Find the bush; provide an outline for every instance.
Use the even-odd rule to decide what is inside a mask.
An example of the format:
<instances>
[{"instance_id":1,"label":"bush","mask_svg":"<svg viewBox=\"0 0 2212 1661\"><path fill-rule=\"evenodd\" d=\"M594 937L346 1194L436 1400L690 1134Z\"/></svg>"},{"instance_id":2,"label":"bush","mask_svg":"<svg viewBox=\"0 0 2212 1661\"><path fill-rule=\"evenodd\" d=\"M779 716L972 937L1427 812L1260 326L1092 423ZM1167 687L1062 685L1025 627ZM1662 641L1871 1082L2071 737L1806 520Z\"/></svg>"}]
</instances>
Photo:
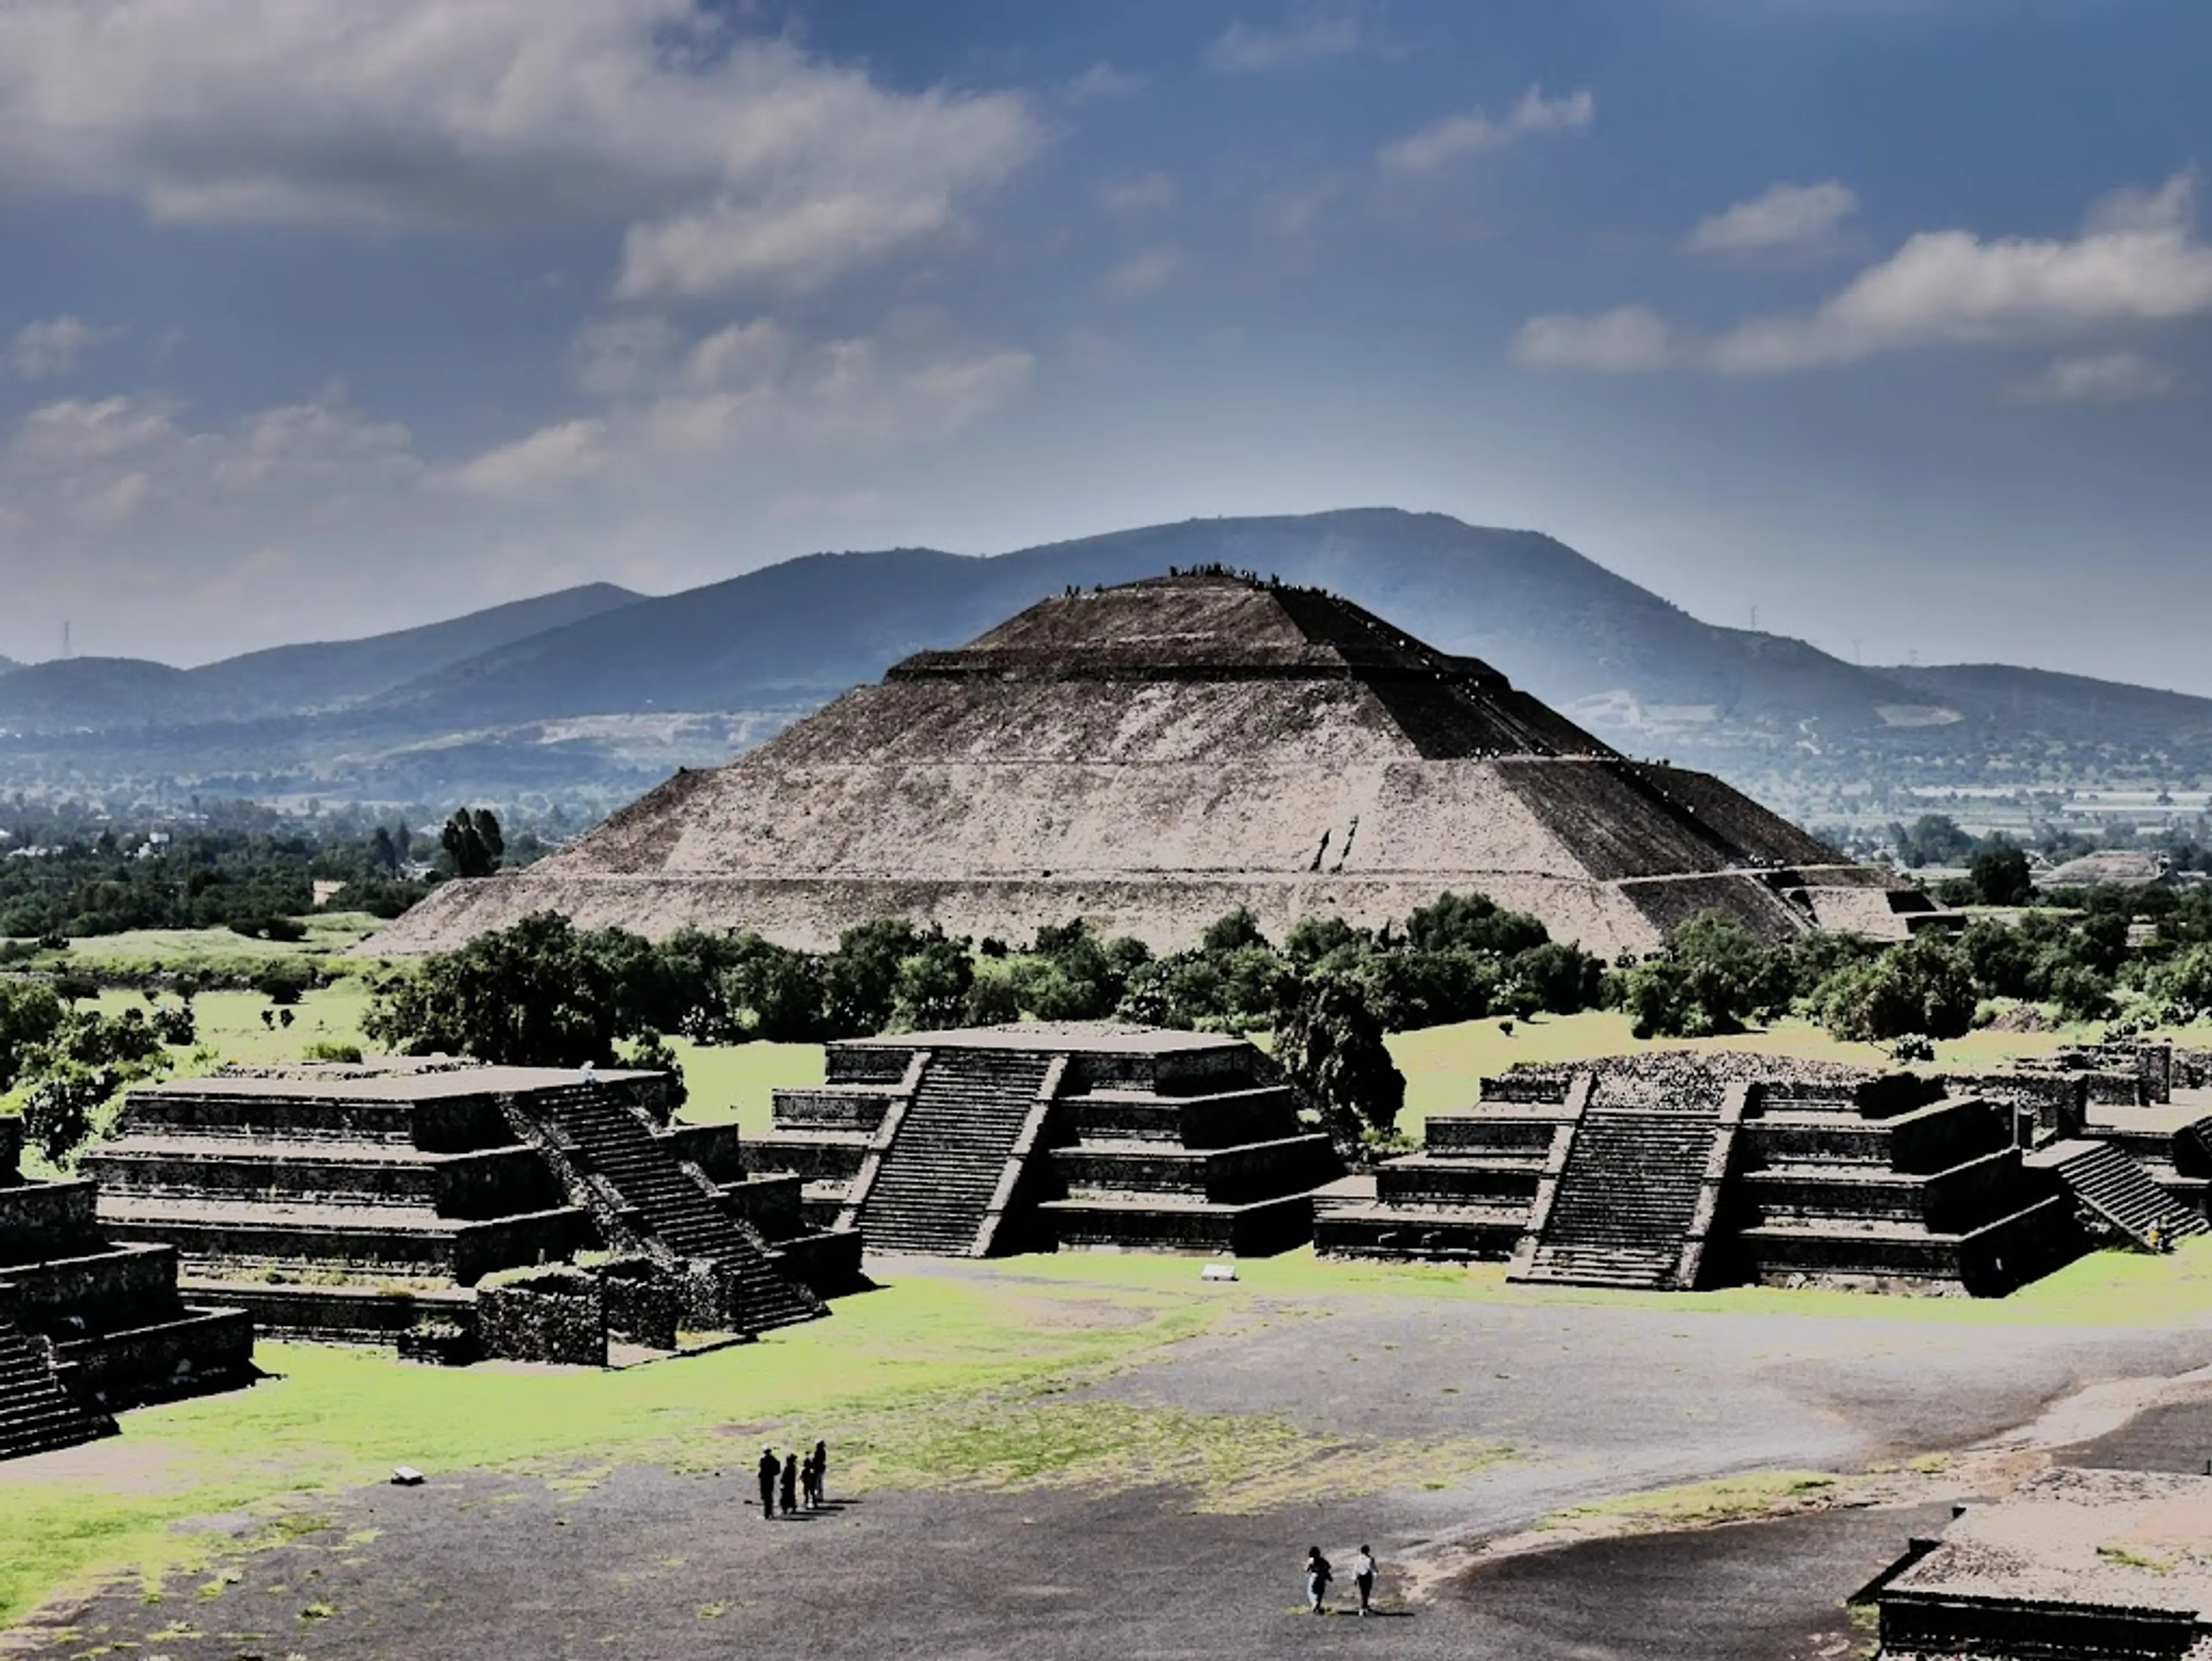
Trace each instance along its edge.
<instances>
[{"instance_id":1,"label":"bush","mask_svg":"<svg viewBox=\"0 0 2212 1661\"><path fill-rule=\"evenodd\" d=\"M1387 1051L1382 1026L1353 983L1331 977L1310 982L1290 1002L1276 1033L1275 1057L1298 1090L1318 1109L1323 1125L1342 1151L1356 1150L1364 1129L1387 1134L1404 1106L1405 1080Z\"/></svg>"},{"instance_id":2,"label":"bush","mask_svg":"<svg viewBox=\"0 0 2212 1661\"><path fill-rule=\"evenodd\" d=\"M1620 980L1620 996L1636 1036L1711 1036L1739 1033L1753 1020L1770 1018L1786 1007L1795 979L1790 955L1766 945L1735 918L1713 911L1692 918L1677 929L1667 955L1625 971Z\"/></svg>"},{"instance_id":3,"label":"bush","mask_svg":"<svg viewBox=\"0 0 2212 1661\"><path fill-rule=\"evenodd\" d=\"M1424 952L1462 949L1510 956L1547 943L1549 936L1540 921L1527 914L1504 910L1483 894L1446 892L1430 906L1415 910L1406 920L1406 938L1414 949Z\"/></svg>"},{"instance_id":4,"label":"bush","mask_svg":"<svg viewBox=\"0 0 2212 1661\"><path fill-rule=\"evenodd\" d=\"M2033 888L2027 854L2020 849L2008 846L1991 849L1977 855L1972 864L1968 879L1974 899L1981 904L1996 906L2017 906L2027 904L2033 898Z\"/></svg>"},{"instance_id":5,"label":"bush","mask_svg":"<svg viewBox=\"0 0 2212 1661\"><path fill-rule=\"evenodd\" d=\"M318 984L314 971L303 963L282 960L256 972L249 982L250 988L278 1006L295 1005Z\"/></svg>"},{"instance_id":6,"label":"bush","mask_svg":"<svg viewBox=\"0 0 2212 1661\"><path fill-rule=\"evenodd\" d=\"M1960 1036L1970 1028L1978 1001L1972 965L1961 945L1938 936L1923 933L1893 948L1879 958L1838 973L1822 994L1820 1016L1839 1040L1883 1042L1917 1034L1937 1040Z\"/></svg>"},{"instance_id":7,"label":"bush","mask_svg":"<svg viewBox=\"0 0 2212 1661\"><path fill-rule=\"evenodd\" d=\"M43 1078L25 1094L21 1109L27 1138L52 1164L67 1165L92 1137L94 1112L105 1104L118 1088L118 1077L111 1070L70 1066Z\"/></svg>"},{"instance_id":8,"label":"bush","mask_svg":"<svg viewBox=\"0 0 2212 1661\"><path fill-rule=\"evenodd\" d=\"M1269 944L1260 928L1256 916L1249 907L1240 906L1208 925L1200 936L1200 950L1209 955L1222 954L1255 947L1267 950Z\"/></svg>"},{"instance_id":9,"label":"bush","mask_svg":"<svg viewBox=\"0 0 2212 1661\"><path fill-rule=\"evenodd\" d=\"M346 1041L326 1040L311 1040L303 1049L303 1058L308 1061L343 1064L360 1064L363 1059L363 1051L360 1045Z\"/></svg>"},{"instance_id":10,"label":"bush","mask_svg":"<svg viewBox=\"0 0 2212 1661\"><path fill-rule=\"evenodd\" d=\"M11 1087L38 1050L59 1031L66 1015L65 1006L51 985L39 980L0 979L0 1091Z\"/></svg>"},{"instance_id":11,"label":"bush","mask_svg":"<svg viewBox=\"0 0 2212 1661\"><path fill-rule=\"evenodd\" d=\"M689 1098L683 1066L672 1049L659 1034L649 1031L638 1035L623 1064L637 1070L659 1072L666 1075L666 1100L670 1109L680 1108Z\"/></svg>"},{"instance_id":12,"label":"bush","mask_svg":"<svg viewBox=\"0 0 2212 1661\"><path fill-rule=\"evenodd\" d=\"M305 924L293 918L279 915L234 918L227 924L231 931L246 937L283 943L296 943L306 939L308 931Z\"/></svg>"}]
</instances>

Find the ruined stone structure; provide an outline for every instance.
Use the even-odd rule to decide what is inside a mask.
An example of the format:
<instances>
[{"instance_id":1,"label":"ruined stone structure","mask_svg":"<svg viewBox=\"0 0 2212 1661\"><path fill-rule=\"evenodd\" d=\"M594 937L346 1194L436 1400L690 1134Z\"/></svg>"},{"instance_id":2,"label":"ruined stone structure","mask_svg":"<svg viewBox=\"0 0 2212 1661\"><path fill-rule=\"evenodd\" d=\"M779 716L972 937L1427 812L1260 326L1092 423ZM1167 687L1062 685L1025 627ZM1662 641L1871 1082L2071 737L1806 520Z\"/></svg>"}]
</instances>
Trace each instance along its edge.
<instances>
[{"instance_id":1,"label":"ruined stone structure","mask_svg":"<svg viewBox=\"0 0 2212 1661\"><path fill-rule=\"evenodd\" d=\"M1676 1289L1727 1283L1867 1285L1929 1291L2000 1294L2073 1258L2102 1236L2155 1247L2208 1228L2202 1209L2180 1203L2122 1142L2063 1109L2079 1086L2034 1093L2055 1124L2046 1135L2006 1075L1942 1080L1733 1052L1663 1052L1577 1067L1523 1066L1483 1082L1476 1106L1428 1118L1424 1149L1337 1184L1317 1197L1316 1245L1325 1254L1510 1262L1510 1279Z\"/></svg>"},{"instance_id":2,"label":"ruined stone structure","mask_svg":"<svg viewBox=\"0 0 2212 1661\"><path fill-rule=\"evenodd\" d=\"M112 1410L247 1383L252 1378L252 1324L242 1309L188 1306L179 1298L177 1253L168 1246L110 1240L95 1225L92 1181L35 1182L20 1175L21 1119L0 1118L0 1459L70 1445L114 1431Z\"/></svg>"},{"instance_id":3,"label":"ruined stone structure","mask_svg":"<svg viewBox=\"0 0 2212 1661\"><path fill-rule=\"evenodd\" d=\"M252 1311L264 1331L343 1341L396 1343L422 1355L465 1360L474 1344L477 1282L489 1274L607 1250L652 1266L680 1299L687 1327L750 1332L823 1313L819 1293L857 1276L859 1243L809 1234L799 1219L798 1183L744 1176L734 1128L671 1125L659 1073L486 1067L442 1060L227 1070L135 1091L128 1098L118 1138L86 1156L100 1182L99 1217L111 1234L182 1253L193 1287Z\"/></svg>"},{"instance_id":4,"label":"ruined stone structure","mask_svg":"<svg viewBox=\"0 0 2212 1661\"><path fill-rule=\"evenodd\" d=\"M1964 1508L1940 1537L1912 1539L1905 1554L1852 1600L1878 1607L1881 1657L1889 1661L1924 1661L1965 1657L1981 1661L2100 1661L2118 1657L2196 1661L2212 1652L2212 1565L2205 1553L2212 1535L2212 1478L2191 1474L2063 1468L2040 1474L2004 1500Z\"/></svg>"},{"instance_id":5,"label":"ruined stone structure","mask_svg":"<svg viewBox=\"0 0 2212 1661\"><path fill-rule=\"evenodd\" d=\"M1452 890L1480 892L1602 956L1653 950L1681 920L1719 908L1771 939L1822 925L1893 937L1942 917L1921 892L1844 858L1709 775L1626 759L1475 660L1444 654L1334 594L1201 573L1048 598L959 650L921 652L721 769L679 774L558 855L509 875L447 884L360 949L371 955L444 949L538 909L659 936L683 924L752 929L789 946L822 949L849 924L887 915L937 923L955 935L1018 939L1077 916L1165 950L1191 946L1209 921L1245 905L1273 937L1308 914L1380 927Z\"/></svg>"},{"instance_id":6,"label":"ruined stone structure","mask_svg":"<svg viewBox=\"0 0 2212 1661\"><path fill-rule=\"evenodd\" d=\"M749 1168L800 1175L811 1220L842 1230L864 1229L872 1249L963 1256L1081 1246L1271 1253L1311 1238L1311 1191L1340 1172L1327 1137L1301 1127L1291 1094L1259 1051L1240 1039L1103 1023L1022 1025L842 1041L828 1046L824 1086L775 1093L775 1132L746 1144Z\"/></svg>"}]
</instances>

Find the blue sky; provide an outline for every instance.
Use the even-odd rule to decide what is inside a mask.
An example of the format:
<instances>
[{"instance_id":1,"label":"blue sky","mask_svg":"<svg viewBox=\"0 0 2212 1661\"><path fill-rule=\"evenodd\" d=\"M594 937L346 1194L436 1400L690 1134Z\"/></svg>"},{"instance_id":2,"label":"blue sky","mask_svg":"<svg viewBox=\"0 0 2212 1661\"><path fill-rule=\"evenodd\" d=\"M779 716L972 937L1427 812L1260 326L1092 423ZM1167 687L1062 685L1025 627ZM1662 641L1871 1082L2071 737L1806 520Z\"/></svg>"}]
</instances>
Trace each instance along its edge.
<instances>
[{"instance_id":1,"label":"blue sky","mask_svg":"<svg viewBox=\"0 0 2212 1661\"><path fill-rule=\"evenodd\" d=\"M2211 243L2206 241L2212 9L2191 0L1611 0L1023 3L1012 0L837 0L707 9L656 0L7 0L0 33L0 653L53 656L66 618L78 650L195 662L289 639L361 633L592 578L661 592L814 549L921 543L977 553L1169 518L1386 503L1550 531L1705 617L1796 633L1865 661L2017 661L2212 693L2199 621L2212 607Z\"/></svg>"}]
</instances>

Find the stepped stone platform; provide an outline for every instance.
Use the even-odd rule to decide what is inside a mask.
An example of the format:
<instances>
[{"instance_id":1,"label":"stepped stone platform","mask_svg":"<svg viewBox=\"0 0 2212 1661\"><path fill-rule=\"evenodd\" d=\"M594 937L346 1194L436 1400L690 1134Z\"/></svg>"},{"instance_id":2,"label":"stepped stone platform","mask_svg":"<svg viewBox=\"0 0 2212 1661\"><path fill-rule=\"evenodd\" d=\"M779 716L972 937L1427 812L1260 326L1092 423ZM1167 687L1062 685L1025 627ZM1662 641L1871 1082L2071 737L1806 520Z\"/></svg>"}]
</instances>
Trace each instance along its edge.
<instances>
[{"instance_id":1,"label":"stepped stone platform","mask_svg":"<svg viewBox=\"0 0 2212 1661\"><path fill-rule=\"evenodd\" d=\"M1740 1282L1852 1285L1936 1292L2000 1294L2076 1256L2091 1243L2058 1169L2028 1158L2010 1107L1941 1081L1735 1052L1664 1052L1576 1066L1524 1066L1482 1082L1476 1107L1430 1118L1424 1149L1330 1190L1317 1199L1316 1246L1333 1256L1507 1260L1513 1280L1667 1289Z\"/></svg>"},{"instance_id":2,"label":"stepped stone platform","mask_svg":"<svg viewBox=\"0 0 2212 1661\"><path fill-rule=\"evenodd\" d=\"M447 883L357 949L366 956L445 950L541 909L658 937L685 925L752 929L786 946L823 950L849 925L886 916L936 924L955 936L1019 939L1074 917L1166 951L1194 946L1208 923L1241 905L1274 937L1308 915L1379 928L1453 890L1480 892L1601 956L1654 951L1687 918L1719 908L1769 940L1830 928L1892 938L1958 921L1893 875L1857 864L1711 776L1627 758L1516 687L1492 664L1442 652L1337 595L1208 568L1046 598L957 649L921 651L721 768L682 773L556 854L515 872Z\"/></svg>"},{"instance_id":3,"label":"stepped stone platform","mask_svg":"<svg viewBox=\"0 0 2212 1661\"><path fill-rule=\"evenodd\" d=\"M1238 1039L1109 1023L1037 1023L842 1041L828 1046L824 1086L774 1093L775 1131L745 1145L748 1168L798 1179L810 1219L842 1232L864 1229L871 1249L976 1257L1018 1251L1095 1247L1273 1253L1311 1238L1313 1191L1341 1172L1326 1137L1300 1125L1293 1096L1261 1052Z\"/></svg>"},{"instance_id":4,"label":"stepped stone platform","mask_svg":"<svg viewBox=\"0 0 2212 1661\"><path fill-rule=\"evenodd\" d=\"M181 1256L191 1286L252 1310L265 1331L338 1341L401 1343L427 1329L449 1333L445 1349L465 1357L477 1326L475 1288L488 1276L603 1251L646 1261L681 1293L688 1327L752 1332L824 1313L822 1294L857 1279L858 1243L818 1237L803 1225L795 1184L757 1183L745 1177L734 1128L672 1125L661 1074L483 1066L443 1058L234 1070L132 1092L117 1138L85 1158L100 1183L99 1220L114 1238Z\"/></svg>"},{"instance_id":5,"label":"stepped stone platform","mask_svg":"<svg viewBox=\"0 0 2212 1661\"><path fill-rule=\"evenodd\" d=\"M114 1431L112 1410L242 1385L253 1379L252 1320L242 1309L187 1305L179 1296L177 1253L167 1246L117 1241L103 1234L94 1220L94 1185L89 1179L34 1182L20 1174L21 1120L0 1118L0 1458L70 1445Z\"/></svg>"},{"instance_id":6,"label":"stepped stone platform","mask_svg":"<svg viewBox=\"0 0 2212 1661\"><path fill-rule=\"evenodd\" d=\"M2106 1658L2205 1661L2212 1652L2212 1477L2185 1474L2061 1468L2038 1476L2002 1502L1965 1507L1940 1537L1912 1539L1905 1555L1852 1600L1878 1608L1881 1658L1894 1661L1974 1658L1981 1661L2106 1661Z\"/></svg>"}]
</instances>

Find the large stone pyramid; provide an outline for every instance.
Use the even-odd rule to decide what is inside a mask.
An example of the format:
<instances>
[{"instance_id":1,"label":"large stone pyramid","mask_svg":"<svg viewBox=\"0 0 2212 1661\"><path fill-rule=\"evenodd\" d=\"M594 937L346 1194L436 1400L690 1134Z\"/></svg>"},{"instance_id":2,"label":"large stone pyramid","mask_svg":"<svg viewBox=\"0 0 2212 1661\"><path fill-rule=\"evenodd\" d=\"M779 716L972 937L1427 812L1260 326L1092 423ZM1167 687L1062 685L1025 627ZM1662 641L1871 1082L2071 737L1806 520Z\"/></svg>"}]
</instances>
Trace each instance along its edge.
<instances>
[{"instance_id":1,"label":"large stone pyramid","mask_svg":"<svg viewBox=\"0 0 2212 1661\"><path fill-rule=\"evenodd\" d=\"M1078 915L1166 949L1192 944L1206 923L1242 903L1274 935L1309 913L1379 926L1450 890L1477 890L1602 955L1650 950L1690 915L1721 907L1772 938L1823 925L1896 936L1930 908L1923 896L1840 855L1711 776L1629 760L1523 692L1484 662L1443 654L1336 595L1209 569L1048 598L959 649L921 652L721 768L680 773L556 856L517 873L445 885L365 949L397 953L442 949L540 908L654 935L686 924L749 928L793 947L825 948L846 925L885 914L939 922L953 933L1017 940Z\"/></svg>"}]
</instances>

